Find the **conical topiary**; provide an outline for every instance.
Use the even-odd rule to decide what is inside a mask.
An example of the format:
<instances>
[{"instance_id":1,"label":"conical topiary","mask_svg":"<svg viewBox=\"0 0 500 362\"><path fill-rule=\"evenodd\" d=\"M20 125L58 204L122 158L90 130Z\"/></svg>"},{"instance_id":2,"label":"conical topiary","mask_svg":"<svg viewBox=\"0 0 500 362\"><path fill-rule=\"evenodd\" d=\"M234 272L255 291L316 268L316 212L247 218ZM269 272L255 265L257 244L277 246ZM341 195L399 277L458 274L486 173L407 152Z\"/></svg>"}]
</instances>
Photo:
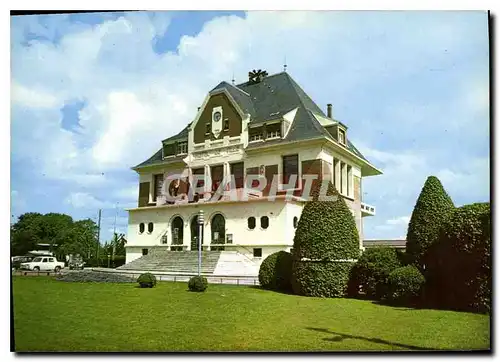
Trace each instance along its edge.
<instances>
[{"instance_id":1,"label":"conical topiary","mask_svg":"<svg viewBox=\"0 0 500 362\"><path fill-rule=\"evenodd\" d=\"M426 181L418 198L409 223L407 235L406 250L408 261L416 266L421 270L424 270L424 256L428 248L438 239L440 228L443 224L451 215L454 209L454 205L451 199L444 189L438 178L434 176L429 176Z\"/></svg>"},{"instance_id":2,"label":"conical topiary","mask_svg":"<svg viewBox=\"0 0 500 362\"><path fill-rule=\"evenodd\" d=\"M359 236L353 214L332 184L328 183L326 195L335 197L335 201L323 201L320 195L320 184L312 190L312 200L307 202L303 209L294 238L292 278L292 288L296 294L312 296L337 297L343 296L346 288L353 259L357 259L360 253Z\"/></svg>"}]
</instances>

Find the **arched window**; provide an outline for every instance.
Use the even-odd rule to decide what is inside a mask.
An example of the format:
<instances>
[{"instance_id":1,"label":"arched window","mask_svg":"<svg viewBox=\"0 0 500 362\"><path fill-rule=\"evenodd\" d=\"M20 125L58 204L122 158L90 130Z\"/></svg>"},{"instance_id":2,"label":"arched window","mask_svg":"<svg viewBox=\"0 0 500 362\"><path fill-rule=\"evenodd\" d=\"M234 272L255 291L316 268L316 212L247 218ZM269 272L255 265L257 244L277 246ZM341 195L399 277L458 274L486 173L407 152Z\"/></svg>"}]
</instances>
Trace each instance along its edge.
<instances>
[{"instance_id":1,"label":"arched window","mask_svg":"<svg viewBox=\"0 0 500 362\"><path fill-rule=\"evenodd\" d=\"M172 241L172 245L181 245L179 246L171 246L171 250L174 251L182 251L183 249L182 244L183 246L183 228L184 224L183 220L180 216L176 216L172 221L171 225Z\"/></svg>"},{"instance_id":2,"label":"arched window","mask_svg":"<svg viewBox=\"0 0 500 362\"><path fill-rule=\"evenodd\" d=\"M297 228L298 220L297 216L296 215L293 219L293 227L296 228Z\"/></svg>"},{"instance_id":3,"label":"arched window","mask_svg":"<svg viewBox=\"0 0 500 362\"><path fill-rule=\"evenodd\" d=\"M266 229L268 228L269 224L269 218L266 216L262 216L260 220L261 226L261 228Z\"/></svg>"},{"instance_id":4,"label":"arched window","mask_svg":"<svg viewBox=\"0 0 500 362\"><path fill-rule=\"evenodd\" d=\"M149 222L148 225L148 233L152 233L153 231L154 226L152 222Z\"/></svg>"},{"instance_id":5,"label":"arched window","mask_svg":"<svg viewBox=\"0 0 500 362\"><path fill-rule=\"evenodd\" d=\"M145 229L145 227L144 223L140 223L139 226L139 232L141 235L144 231Z\"/></svg>"},{"instance_id":6,"label":"arched window","mask_svg":"<svg viewBox=\"0 0 500 362\"><path fill-rule=\"evenodd\" d=\"M255 217L249 217L247 221L248 223L248 228L252 230L255 228L256 224L256 222Z\"/></svg>"},{"instance_id":7,"label":"arched window","mask_svg":"<svg viewBox=\"0 0 500 362\"><path fill-rule=\"evenodd\" d=\"M195 215L191 220L190 226L191 232L191 250L198 250L199 231L198 216L199 215ZM202 224L202 235L203 233L204 227ZM202 240L202 245L204 244L204 240Z\"/></svg>"},{"instance_id":8,"label":"arched window","mask_svg":"<svg viewBox=\"0 0 500 362\"><path fill-rule=\"evenodd\" d=\"M212 217L211 224L211 244L225 244L225 218L220 214L216 214ZM213 250L217 250L221 251L224 250L224 246L215 246L210 248Z\"/></svg>"}]
</instances>

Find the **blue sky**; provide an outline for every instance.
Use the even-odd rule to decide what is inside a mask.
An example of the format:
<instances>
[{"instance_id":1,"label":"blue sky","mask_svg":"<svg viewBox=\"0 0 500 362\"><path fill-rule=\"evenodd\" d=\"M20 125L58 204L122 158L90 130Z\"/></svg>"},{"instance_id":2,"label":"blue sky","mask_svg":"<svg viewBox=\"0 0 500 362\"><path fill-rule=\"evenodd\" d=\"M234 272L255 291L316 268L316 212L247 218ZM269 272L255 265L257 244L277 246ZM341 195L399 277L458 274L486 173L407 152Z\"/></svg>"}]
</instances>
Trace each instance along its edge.
<instances>
[{"instance_id":1,"label":"blue sky","mask_svg":"<svg viewBox=\"0 0 500 362\"><path fill-rule=\"evenodd\" d=\"M220 12L186 11L176 12L91 13L87 14L12 17L11 23L11 214L13 219L27 211L68 213L76 219L88 217L97 220L97 209L103 208L102 241L110 238L117 209L117 229L126 232L127 213L122 209L136 205L138 177L130 168L146 159L159 148L161 140L176 133L191 121L207 92L222 80L244 81L248 71L257 68L265 69L271 74L281 71L285 55L289 73L322 108L332 102L335 116L349 126L348 136L373 164L384 171L384 175L363 179L364 200L377 207L377 216L364 218L365 238L396 238L404 236L415 201L427 176L438 175L456 205L489 200L489 169L488 40L486 12L297 12Z\"/></svg>"}]
</instances>

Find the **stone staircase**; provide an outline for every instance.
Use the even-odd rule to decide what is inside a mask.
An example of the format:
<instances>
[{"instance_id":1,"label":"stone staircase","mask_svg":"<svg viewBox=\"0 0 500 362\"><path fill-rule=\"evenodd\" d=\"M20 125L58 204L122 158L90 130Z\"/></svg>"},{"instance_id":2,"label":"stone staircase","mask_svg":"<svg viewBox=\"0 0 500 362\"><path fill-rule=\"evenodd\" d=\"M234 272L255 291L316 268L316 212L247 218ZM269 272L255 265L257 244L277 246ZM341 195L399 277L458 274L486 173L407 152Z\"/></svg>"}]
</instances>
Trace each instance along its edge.
<instances>
[{"instance_id":1,"label":"stone staircase","mask_svg":"<svg viewBox=\"0 0 500 362\"><path fill-rule=\"evenodd\" d=\"M116 270L154 271L171 272L181 274L196 274L198 271L198 251L170 251L162 249L151 249L149 253L131 262L117 268ZM218 263L221 251L202 251L201 266L201 274L213 274Z\"/></svg>"}]
</instances>

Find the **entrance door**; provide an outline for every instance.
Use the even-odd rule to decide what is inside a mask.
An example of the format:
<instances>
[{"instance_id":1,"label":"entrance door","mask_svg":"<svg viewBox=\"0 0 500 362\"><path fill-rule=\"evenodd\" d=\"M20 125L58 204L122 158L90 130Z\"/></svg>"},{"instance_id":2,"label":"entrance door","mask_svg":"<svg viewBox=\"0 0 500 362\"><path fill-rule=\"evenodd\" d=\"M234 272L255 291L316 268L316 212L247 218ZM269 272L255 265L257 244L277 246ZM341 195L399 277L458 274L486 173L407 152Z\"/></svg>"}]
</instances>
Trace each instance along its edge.
<instances>
[{"instance_id":1,"label":"entrance door","mask_svg":"<svg viewBox=\"0 0 500 362\"><path fill-rule=\"evenodd\" d=\"M199 215L197 215L192 218L190 225L191 231L191 250L198 250L200 237L199 231L198 216ZM203 232L203 228L204 226L202 224L202 234ZM202 241L202 244L204 244L204 241Z\"/></svg>"}]
</instances>

